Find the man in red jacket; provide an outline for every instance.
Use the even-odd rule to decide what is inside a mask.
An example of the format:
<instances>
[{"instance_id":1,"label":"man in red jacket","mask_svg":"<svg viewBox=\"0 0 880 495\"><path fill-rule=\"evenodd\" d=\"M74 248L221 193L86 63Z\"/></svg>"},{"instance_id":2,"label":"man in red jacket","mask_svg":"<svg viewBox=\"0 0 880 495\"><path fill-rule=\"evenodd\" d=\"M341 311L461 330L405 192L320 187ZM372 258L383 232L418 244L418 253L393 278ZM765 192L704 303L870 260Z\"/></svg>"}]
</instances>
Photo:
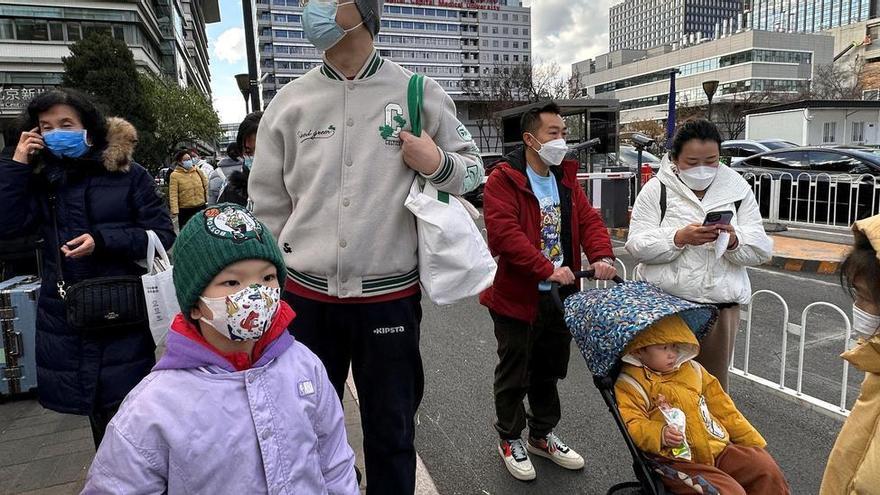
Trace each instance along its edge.
<instances>
[{"instance_id":1,"label":"man in red jacket","mask_svg":"<svg viewBox=\"0 0 880 495\"><path fill-rule=\"evenodd\" d=\"M521 122L524 145L511 152L492 172L484 189L484 212L490 249L498 258L498 269L493 286L481 294L480 302L488 307L494 323L500 361L495 370L494 391L497 420L495 426L501 438L498 449L509 472L518 480L532 480L537 476L527 453L546 457L566 469L582 469L584 459L552 433L562 416L556 382L566 376L570 350L571 336L550 294L551 281L566 286L568 294L575 290L573 271L581 270L581 248L585 252L597 279L611 279L616 275L612 245L604 223L589 203L576 178L578 161L564 159L568 149L565 140L567 130L556 103L549 103L524 113ZM520 438L528 420L529 430L527 445ZM527 417L523 401L528 395L530 411Z\"/></svg>"}]
</instances>

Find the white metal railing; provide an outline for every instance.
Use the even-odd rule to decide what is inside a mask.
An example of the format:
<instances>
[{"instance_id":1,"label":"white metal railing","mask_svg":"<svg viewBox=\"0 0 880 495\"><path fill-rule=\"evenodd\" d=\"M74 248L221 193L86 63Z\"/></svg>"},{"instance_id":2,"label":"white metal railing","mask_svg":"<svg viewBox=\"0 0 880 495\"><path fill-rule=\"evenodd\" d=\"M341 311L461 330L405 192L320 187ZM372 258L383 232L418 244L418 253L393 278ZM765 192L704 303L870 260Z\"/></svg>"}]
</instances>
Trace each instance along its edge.
<instances>
[{"instance_id":1,"label":"white metal railing","mask_svg":"<svg viewBox=\"0 0 880 495\"><path fill-rule=\"evenodd\" d=\"M752 294L745 318L746 322L742 369L735 366L735 352L731 359L730 372L736 375L768 388L776 393L796 400L816 410L838 417L847 417L850 412L847 406L847 398L849 374L849 363L843 359L843 368L840 383L840 400L837 404L806 394L803 390L803 380L805 369L804 361L808 332L808 318L815 308L827 308L841 317L845 327L843 352L848 349L851 341L851 325L848 315L839 307L827 302L815 302L806 306L801 315L800 324L789 323L789 305L779 293L769 290L759 290ZM781 334L779 377L777 382L767 378L756 375L750 371L751 336L754 322L754 306L758 296L768 296L779 302L782 307L782 326L776 330ZM798 350L798 359L796 371L796 388L791 388L786 385L788 342L788 333L799 335Z\"/></svg>"},{"instance_id":2,"label":"white metal railing","mask_svg":"<svg viewBox=\"0 0 880 495\"><path fill-rule=\"evenodd\" d=\"M746 172L742 175L750 184L760 207L763 217L770 222L790 224L817 225L831 227L848 228L854 221L880 213L880 184L874 176L869 174L853 175L831 175L827 173L811 174L801 173L796 176L790 173L775 174Z\"/></svg>"}]
</instances>

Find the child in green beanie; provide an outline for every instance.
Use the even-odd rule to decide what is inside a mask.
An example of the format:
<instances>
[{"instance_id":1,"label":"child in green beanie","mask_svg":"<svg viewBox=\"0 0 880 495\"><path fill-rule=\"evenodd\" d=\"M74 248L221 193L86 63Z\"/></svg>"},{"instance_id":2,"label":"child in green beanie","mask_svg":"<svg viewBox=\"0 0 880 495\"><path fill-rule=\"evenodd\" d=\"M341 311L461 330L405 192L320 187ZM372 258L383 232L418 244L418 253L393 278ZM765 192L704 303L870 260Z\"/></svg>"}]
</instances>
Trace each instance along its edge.
<instances>
[{"instance_id":1,"label":"child in green beanie","mask_svg":"<svg viewBox=\"0 0 880 495\"><path fill-rule=\"evenodd\" d=\"M347 443L342 407L319 359L285 330L296 315L279 297L286 271L282 256L270 231L245 208L228 203L211 207L190 219L174 245L174 282L181 310L169 332L167 351L151 373L128 395L109 427L90 470L84 493L322 493L359 494L354 468L354 453Z\"/></svg>"}]
</instances>

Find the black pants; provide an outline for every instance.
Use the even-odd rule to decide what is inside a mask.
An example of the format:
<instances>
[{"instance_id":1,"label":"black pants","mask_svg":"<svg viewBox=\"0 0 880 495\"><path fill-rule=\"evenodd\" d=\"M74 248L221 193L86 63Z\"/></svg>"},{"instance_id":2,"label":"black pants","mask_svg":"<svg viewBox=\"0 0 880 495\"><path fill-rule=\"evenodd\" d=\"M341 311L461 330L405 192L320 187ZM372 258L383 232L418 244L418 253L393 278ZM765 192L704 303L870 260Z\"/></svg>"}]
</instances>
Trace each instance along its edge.
<instances>
[{"instance_id":1,"label":"black pants","mask_svg":"<svg viewBox=\"0 0 880 495\"><path fill-rule=\"evenodd\" d=\"M363 430L368 495L405 495L414 493L416 460L414 418L423 395L424 377L419 347L421 316L420 295L389 302L365 304L335 304L318 302L287 293L285 299L297 313L290 329L295 338L311 349L322 361L341 400L350 365L358 392Z\"/></svg>"},{"instance_id":2,"label":"black pants","mask_svg":"<svg viewBox=\"0 0 880 495\"><path fill-rule=\"evenodd\" d=\"M538 318L534 324L500 315L491 311L497 340L499 361L494 373L494 395L497 421L495 427L502 439L511 440L520 438L527 421L532 438L540 438L553 431L561 417L561 409L557 386L558 380L566 377L569 359L571 336L558 309L548 293L540 293ZM523 401L528 396L530 412L526 412Z\"/></svg>"},{"instance_id":3,"label":"black pants","mask_svg":"<svg viewBox=\"0 0 880 495\"><path fill-rule=\"evenodd\" d=\"M88 416L93 436L94 443L97 450L106 432L106 429L109 423L118 410L118 406L113 408L97 410Z\"/></svg>"},{"instance_id":4,"label":"black pants","mask_svg":"<svg viewBox=\"0 0 880 495\"><path fill-rule=\"evenodd\" d=\"M179 210L178 225L180 230L182 230L191 218L201 211L205 209L205 205L200 206L188 208L180 208Z\"/></svg>"}]
</instances>

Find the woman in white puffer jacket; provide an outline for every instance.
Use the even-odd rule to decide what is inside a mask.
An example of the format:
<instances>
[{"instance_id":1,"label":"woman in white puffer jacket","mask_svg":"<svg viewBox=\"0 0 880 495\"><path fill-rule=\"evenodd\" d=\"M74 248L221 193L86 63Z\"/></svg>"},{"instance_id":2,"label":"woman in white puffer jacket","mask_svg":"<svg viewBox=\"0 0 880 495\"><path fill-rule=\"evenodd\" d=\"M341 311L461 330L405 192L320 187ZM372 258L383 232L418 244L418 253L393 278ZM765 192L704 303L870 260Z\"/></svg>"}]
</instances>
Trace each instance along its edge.
<instances>
[{"instance_id":1,"label":"woman in white puffer jacket","mask_svg":"<svg viewBox=\"0 0 880 495\"><path fill-rule=\"evenodd\" d=\"M638 196L633 209L626 248L640 263L636 269L637 277L657 285L670 294L695 302L717 305L721 311L715 327L701 344L701 352L697 359L727 389L729 364L740 319L740 304L749 303L751 288L746 267L759 265L771 259L773 242L765 233L758 204L748 183L738 174L726 166L719 164L721 137L716 127L705 119L685 123L679 128L668 156L663 159L656 180L649 181ZM702 226L709 212L729 211L735 213L729 225ZM729 233L729 240L716 248L716 241L723 232ZM665 213L662 207L665 194Z\"/></svg>"}]
</instances>

